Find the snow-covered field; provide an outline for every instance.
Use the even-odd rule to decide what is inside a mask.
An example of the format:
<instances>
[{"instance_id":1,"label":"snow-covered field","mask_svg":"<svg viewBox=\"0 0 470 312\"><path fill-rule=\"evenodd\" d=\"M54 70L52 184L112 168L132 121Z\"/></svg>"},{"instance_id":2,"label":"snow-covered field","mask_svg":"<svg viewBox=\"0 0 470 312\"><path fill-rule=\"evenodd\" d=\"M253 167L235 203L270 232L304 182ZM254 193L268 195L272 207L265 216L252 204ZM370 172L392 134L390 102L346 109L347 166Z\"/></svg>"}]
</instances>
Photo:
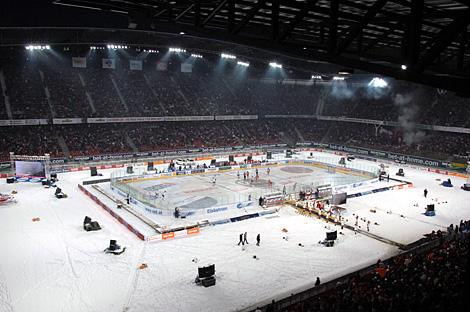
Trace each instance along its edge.
<instances>
[{"instance_id":1,"label":"snow-covered field","mask_svg":"<svg viewBox=\"0 0 470 312\"><path fill-rule=\"evenodd\" d=\"M148 243L143 242L77 189L77 184L89 177L89 172L59 173L59 185L69 197L59 200L54 197L54 191L32 183L12 184L0 183L0 192L7 193L17 190L16 202L0 206L0 243L2 250L0 260L0 311L208 311L235 311L254 306L258 303L287 295L312 286L317 276L326 281L368 265L398 252L396 247L345 229L333 248L325 248L317 242L324 239L328 224L317 219L298 215L292 208L283 207L278 214L203 229L199 235L169 241ZM353 224L357 215L371 221L370 232L403 244L417 240L424 234L470 218L470 193L460 190L464 179L452 178L455 188L443 188L436 179L448 179L444 176L405 167L406 179L414 184L414 188L383 192L350 199L346 205L348 212L348 223ZM193 283L198 265L212 264L216 265L217 285L209 288L199 287ZM103 249L109 244L109 239L117 239L120 244L127 246L126 252L119 256L104 254ZM99 222L104 229L97 232L84 232L81 225L86 214ZM245 251L237 245L239 234L247 231L249 244ZM427 203L436 204L436 217L427 217L422 214ZM261 233L261 246L254 245L255 235ZM392 177L399 167L392 165L389 169ZM428 200L423 197L424 187L429 191ZM142 262L149 266L142 270L137 269ZM104 176L109 176L110 170L102 170ZM33 222L33 217L39 217L41 221ZM365 223L360 221L361 228L365 229Z\"/></svg>"}]
</instances>

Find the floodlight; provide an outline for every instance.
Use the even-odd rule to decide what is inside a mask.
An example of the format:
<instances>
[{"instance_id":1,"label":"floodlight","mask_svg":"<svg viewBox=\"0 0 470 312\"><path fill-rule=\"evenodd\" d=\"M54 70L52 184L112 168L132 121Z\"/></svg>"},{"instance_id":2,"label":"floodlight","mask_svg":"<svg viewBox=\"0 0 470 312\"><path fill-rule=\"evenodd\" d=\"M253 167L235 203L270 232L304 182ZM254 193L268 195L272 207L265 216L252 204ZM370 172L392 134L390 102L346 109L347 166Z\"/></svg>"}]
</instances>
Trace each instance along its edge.
<instances>
[{"instance_id":1,"label":"floodlight","mask_svg":"<svg viewBox=\"0 0 470 312\"><path fill-rule=\"evenodd\" d=\"M249 63L248 62L238 61L237 64L238 65L244 66L245 67L249 67Z\"/></svg>"},{"instance_id":2,"label":"floodlight","mask_svg":"<svg viewBox=\"0 0 470 312\"><path fill-rule=\"evenodd\" d=\"M221 54L221 58L234 59L236 59L236 56L230 54L222 53Z\"/></svg>"},{"instance_id":3,"label":"floodlight","mask_svg":"<svg viewBox=\"0 0 470 312\"><path fill-rule=\"evenodd\" d=\"M369 83L368 86L380 88L384 88L388 86L388 83L383 79L378 77L374 77Z\"/></svg>"},{"instance_id":4,"label":"floodlight","mask_svg":"<svg viewBox=\"0 0 470 312\"><path fill-rule=\"evenodd\" d=\"M282 67L282 65L275 62L270 62L269 65L270 66L274 68L278 68L281 69Z\"/></svg>"},{"instance_id":5,"label":"floodlight","mask_svg":"<svg viewBox=\"0 0 470 312\"><path fill-rule=\"evenodd\" d=\"M169 49L170 52L181 53L187 52L186 51L186 50L181 48L177 48L171 47Z\"/></svg>"}]
</instances>

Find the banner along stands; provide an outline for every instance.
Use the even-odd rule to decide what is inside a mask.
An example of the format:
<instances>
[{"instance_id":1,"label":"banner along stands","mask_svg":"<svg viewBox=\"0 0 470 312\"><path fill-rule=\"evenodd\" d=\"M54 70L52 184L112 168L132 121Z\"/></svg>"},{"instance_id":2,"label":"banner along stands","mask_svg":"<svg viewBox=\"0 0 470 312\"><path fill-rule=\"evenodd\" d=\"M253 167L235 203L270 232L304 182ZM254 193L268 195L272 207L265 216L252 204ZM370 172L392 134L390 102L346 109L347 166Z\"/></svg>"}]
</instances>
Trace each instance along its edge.
<instances>
[{"instance_id":1,"label":"banner along stands","mask_svg":"<svg viewBox=\"0 0 470 312\"><path fill-rule=\"evenodd\" d=\"M323 148L350 153L365 157L387 159L399 163L419 165L421 166L443 168L457 170L463 170L464 167L456 165L450 162L448 162L432 159L416 156L400 154L390 152L375 150L371 150L363 148L351 147L341 145L320 143L313 142L309 146L316 148Z\"/></svg>"}]
</instances>

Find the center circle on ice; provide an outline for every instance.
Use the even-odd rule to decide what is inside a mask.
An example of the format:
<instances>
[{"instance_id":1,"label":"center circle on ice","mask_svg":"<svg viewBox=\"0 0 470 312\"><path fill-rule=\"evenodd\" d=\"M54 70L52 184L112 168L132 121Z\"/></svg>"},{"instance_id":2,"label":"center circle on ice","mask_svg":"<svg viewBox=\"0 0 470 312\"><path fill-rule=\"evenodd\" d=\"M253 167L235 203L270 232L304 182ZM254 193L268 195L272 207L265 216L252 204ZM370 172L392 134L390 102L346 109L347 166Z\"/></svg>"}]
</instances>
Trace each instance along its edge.
<instances>
[{"instance_id":1,"label":"center circle on ice","mask_svg":"<svg viewBox=\"0 0 470 312\"><path fill-rule=\"evenodd\" d=\"M313 169L307 167L297 166L286 166L288 167L284 167L280 168L281 171L289 173L310 173L314 171Z\"/></svg>"}]
</instances>

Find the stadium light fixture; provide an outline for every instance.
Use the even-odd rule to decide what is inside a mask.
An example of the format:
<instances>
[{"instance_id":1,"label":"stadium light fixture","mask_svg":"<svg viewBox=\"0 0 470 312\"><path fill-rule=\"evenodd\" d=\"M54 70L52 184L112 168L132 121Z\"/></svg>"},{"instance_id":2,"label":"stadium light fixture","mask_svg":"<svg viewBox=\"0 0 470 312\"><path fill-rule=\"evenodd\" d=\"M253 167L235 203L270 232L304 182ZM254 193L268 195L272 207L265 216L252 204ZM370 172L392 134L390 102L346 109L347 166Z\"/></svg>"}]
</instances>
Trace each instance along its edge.
<instances>
[{"instance_id":1,"label":"stadium light fixture","mask_svg":"<svg viewBox=\"0 0 470 312\"><path fill-rule=\"evenodd\" d=\"M406 70L407 68L407 66L403 64L402 63L401 68L402 70Z\"/></svg>"},{"instance_id":2,"label":"stadium light fixture","mask_svg":"<svg viewBox=\"0 0 470 312\"><path fill-rule=\"evenodd\" d=\"M232 59L236 59L237 57L233 55L224 53L221 53L221 58Z\"/></svg>"},{"instance_id":3,"label":"stadium light fixture","mask_svg":"<svg viewBox=\"0 0 470 312\"><path fill-rule=\"evenodd\" d=\"M277 68L282 69L282 65L275 62L270 62L269 65L270 66L274 68Z\"/></svg>"},{"instance_id":4,"label":"stadium light fixture","mask_svg":"<svg viewBox=\"0 0 470 312\"><path fill-rule=\"evenodd\" d=\"M332 79L336 81L341 81L345 80L345 77L337 76L333 76L333 78Z\"/></svg>"},{"instance_id":5,"label":"stadium light fixture","mask_svg":"<svg viewBox=\"0 0 470 312\"><path fill-rule=\"evenodd\" d=\"M186 50L181 48L170 47L169 50L171 52L179 53L183 53L187 51Z\"/></svg>"},{"instance_id":6,"label":"stadium light fixture","mask_svg":"<svg viewBox=\"0 0 470 312\"><path fill-rule=\"evenodd\" d=\"M379 88L384 88L388 86L388 84L384 79L377 77L375 77L369 82L368 86Z\"/></svg>"},{"instance_id":7,"label":"stadium light fixture","mask_svg":"<svg viewBox=\"0 0 470 312\"><path fill-rule=\"evenodd\" d=\"M249 67L250 64L248 62L238 61L237 64L238 65L246 67Z\"/></svg>"},{"instance_id":8,"label":"stadium light fixture","mask_svg":"<svg viewBox=\"0 0 470 312\"><path fill-rule=\"evenodd\" d=\"M112 50L119 49L127 49L130 47L126 45L120 45L108 44L106 47L109 49L114 49ZM101 48L96 48L99 49Z\"/></svg>"},{"instance_id":9,"label":"stadium light fixture","mask_svg":"<svg viewBox=\"0 0 470 312\"><path fill-rule=\"evenodd\" d=\"M178 34L183 35L187 34L183 31L182 31Z\"/></svg>"},{"instance_id":10,"label":"stadium light fixture","mask_svg":"<svg viewBox=\"0 0 470 312\"><path fill-rule=\"evenodd\" d=\"M312 74L311 79L318 80L322 80L322 76L320 75L313 75Z\"/></svg>"},{"instance_id":11,"label":"stadium light fixture","mask_svg":"<svg viewBox=\"0 0 470 312\"><path fill-rule=\"evenodd\" d=\"M25 48L28 50L49 50L51 48L50 45L27 45Z\"/></svg>"},{"instance_id":12,"label":"stadium light fixture","mask_svg":"<svg viewBox=\"0 0 470 312\"><path fill-rule=\"evenodd\" d=\"M204 57L200 54L197 54L193 53L192 52L191 57L198 58L202 58Z\"/></svg>"}]
</instances>

